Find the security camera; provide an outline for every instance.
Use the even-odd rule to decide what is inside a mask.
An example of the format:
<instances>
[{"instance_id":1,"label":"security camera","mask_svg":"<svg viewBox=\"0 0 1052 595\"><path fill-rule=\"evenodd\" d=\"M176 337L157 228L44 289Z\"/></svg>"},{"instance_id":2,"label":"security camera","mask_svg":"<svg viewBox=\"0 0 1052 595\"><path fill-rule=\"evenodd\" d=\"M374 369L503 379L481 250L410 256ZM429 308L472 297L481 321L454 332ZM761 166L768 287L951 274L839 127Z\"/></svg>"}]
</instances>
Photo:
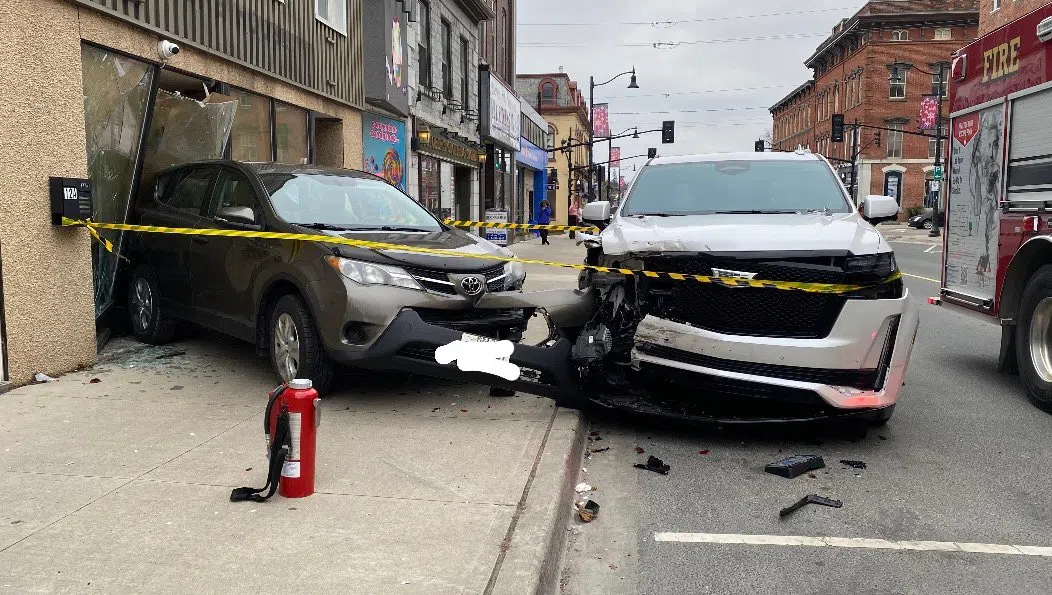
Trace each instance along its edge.
<instances>
[{"instance_id":1,"label":"security camera","mask_svg":"<svg viewBox=\"0 0 1052 595\"><path fill-rule=\"evenodd\" d=\"M1048 17L1040 22L1037 27L1037 36L1042 43L1046 43L1052 40L1052 17Z\"/></svg>"},{"instance_id":2,"label":"security camera","mask_svg":"<svg viewBox=\"0 0 1052 595\"><path fill-rule=\"evenodd\" d=\"M167 40L163 40L158 43L158 55L164 60L168 60L172 58L180 52L180 47L176 44Z\"/></svg>"}]
</instances>

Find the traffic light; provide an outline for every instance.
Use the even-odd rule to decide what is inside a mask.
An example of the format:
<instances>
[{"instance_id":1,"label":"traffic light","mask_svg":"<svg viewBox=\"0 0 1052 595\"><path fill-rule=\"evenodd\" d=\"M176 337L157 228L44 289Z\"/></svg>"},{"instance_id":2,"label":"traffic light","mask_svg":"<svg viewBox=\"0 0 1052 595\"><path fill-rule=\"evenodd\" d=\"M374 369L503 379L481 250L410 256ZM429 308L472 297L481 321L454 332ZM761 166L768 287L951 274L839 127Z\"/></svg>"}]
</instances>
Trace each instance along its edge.
<instances>
[{"instance_id":1,"label":"traffic light","mask_svg":"<svg viewBox=\"0 0 1052 595\"><path fill-rule=\"evenodd\" d=\"M845 121L844 114L832 114L831 142L844 142L844 137Z\"/></svg>"},{"instance_id":2,"label":"traffic light","mask_svg":"<svg viewBox=\"0 0 1052 595\"><path fill-rule=\"evenodd\" d=\"M662 144L670 144L674 143L674 131L675 121L663 121L662 128Z\"/></svg>"},{"instance_id":3,"label":"traffic light","mask_svg":"<svg viewBox=\"0 0 1052 595\"><path fill-rule=\"evenodd\" d=\"M763 140L761 139L762 140L757 140L754 144L754 148L755 152L764 152L765 150L765 144Z\"/></svg>"},{"instance_id":4,"label":"traffic light","mask_svg":"<svg viewBox=\"0 0 1052 595\"><path fill-rule=\"evenodd\" d=\"M657 157L657 149L655 148L648 148L648 159L652 159Z\"/></svg>"}]
</instances>

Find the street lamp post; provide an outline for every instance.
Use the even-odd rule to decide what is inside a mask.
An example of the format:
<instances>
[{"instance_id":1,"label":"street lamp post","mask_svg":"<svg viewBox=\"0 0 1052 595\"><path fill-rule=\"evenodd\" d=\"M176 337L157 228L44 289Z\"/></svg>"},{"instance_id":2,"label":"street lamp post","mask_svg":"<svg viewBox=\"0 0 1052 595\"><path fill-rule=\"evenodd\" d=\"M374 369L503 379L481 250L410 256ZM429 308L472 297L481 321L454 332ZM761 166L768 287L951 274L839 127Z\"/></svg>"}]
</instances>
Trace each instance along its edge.
<instances>
[{"instance_id":1,"label":"street lamp post","mask_svg":"<svg viewBox=\"0 0 1052 595\"><path fill-rule=\"evenodd\" d=\"M911 64L897 62L892 64L892 68L914 69L925 74L936 77L936 92L937 114L935 128L936 147L934 160L935 170L941 179L935 180L938 184L938 189L934 193L932 220L932 228L928 237L940 237L939 222L939 214L941 198L943 170L942 163L942 114L946 69L944 65L939 65L938 72L930 72L916 67ZM888 78L894 77L894 70Z\"/></svg>"},{"instance_id":2,"label":"street lamp post","mask_svg":"<svg viewBox=\"0 0 1052 595\"><path fill-rule=\"evenodd\" d=\"M589 112L588 116L589 126L589 165L588 169L589 191L591 188L594 165L594 92L595 87L602 86L610 83L618 78L627 74L631 74L631 78L628 87L630 89L639 89L634 66L630 71L623 72L602 83L595 83L593 75L589 78Z\"/></svg>"}]
</instances>

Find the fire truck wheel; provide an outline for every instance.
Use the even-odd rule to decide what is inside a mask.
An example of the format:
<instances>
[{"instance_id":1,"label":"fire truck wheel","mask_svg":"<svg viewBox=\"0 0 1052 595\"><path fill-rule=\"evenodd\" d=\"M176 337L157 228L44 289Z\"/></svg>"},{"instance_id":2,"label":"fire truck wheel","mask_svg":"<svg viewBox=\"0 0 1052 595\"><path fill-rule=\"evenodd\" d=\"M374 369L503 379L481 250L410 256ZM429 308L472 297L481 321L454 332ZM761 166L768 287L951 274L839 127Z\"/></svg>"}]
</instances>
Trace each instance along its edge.
<instances>
[{"instance_id":1,"label":"fire truck wheel","mask_svg":"<svg viewBox=\"0 0 1052 595\"><path fill-rule=\"evenodd\" d=\"M269 352L272 366L283 382L298 378L311 379L314 388L321 394L329 391L334 377L334 365L327 355L321 341L321 338L310 312L301 298L295 295L285 295L277 301L268 319Z\"/></svg>"},{"instance_id":2,"label":"fire truck wheel","mask_svg":"<svg viewBox=\"0 0 1052 595\"><path fill-rule=\"evenodd\" d=\"M167 343L173 338L176 330L176 321L168 315L161 306L157 278L153 270L145 265L140 265L133 272L129 279L127 308L129 325L133 335L140 342L156 345Z\"/></svg>"},{"instance_id":3,"label":"fire truck wheel","mask_svg":"<svg viewBox=\"0 0 1052 595\"><path fill-rule=\"evenodd\" d=\"M1052 404L1052 265L1047 265L1038 270L1030 279L1023 294L1019 310L1016 329L1016 348L1019 372L1022 381L1032 399L1043 404Z\"/></svg>"}]
</instances>

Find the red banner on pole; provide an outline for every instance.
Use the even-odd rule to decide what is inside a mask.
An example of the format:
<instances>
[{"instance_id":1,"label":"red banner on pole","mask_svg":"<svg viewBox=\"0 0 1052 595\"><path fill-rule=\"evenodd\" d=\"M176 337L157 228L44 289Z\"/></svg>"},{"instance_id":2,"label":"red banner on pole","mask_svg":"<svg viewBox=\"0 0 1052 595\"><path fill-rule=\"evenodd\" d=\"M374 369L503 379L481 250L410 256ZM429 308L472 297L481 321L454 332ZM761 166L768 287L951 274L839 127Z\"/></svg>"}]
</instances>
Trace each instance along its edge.
<instances>
[{"instance_id":1,"label":"red banner on pole","mask_svg":"<svg viewBox=\"0 0 1052 595\"><path fill-rule=\"evenodd\" d=\"M612 147L610 150L610 168L620 168L621 151L620 147Z\"/></svg>"},{"instance_id":2,"label":"red banner on pole","mask_svg":"<svg viewBox=\"0 0 1052 595\"><path fill-rule=\"evenodd\" d=\"M609 104L595 104L593 107L593 121L594 137L605 137L610 136L609 123L608 117L609 113Z\"/></svg>"},{"instance_id":3,"label":"red banner on pole","mask_svg":"<svg viewBox=\"0 0 1052 595\"><path fill-rule=\"evenodd\" d=\"M619 179L619 185L622 190L626 187L626 181L624 176L620 176Z\"/></svg>"},{"instance_id":4,"label":"red banner on pole","mask_svg":"<svg viewBox=\"0 0 1052 595\"><path fill-rule=\"evenodd\" d=\"M919 128L922 130L935 129L938 109L938 98L935 96L924 96L921 101L920 105L919 124Z\"/></svg>"}]
</instances>

